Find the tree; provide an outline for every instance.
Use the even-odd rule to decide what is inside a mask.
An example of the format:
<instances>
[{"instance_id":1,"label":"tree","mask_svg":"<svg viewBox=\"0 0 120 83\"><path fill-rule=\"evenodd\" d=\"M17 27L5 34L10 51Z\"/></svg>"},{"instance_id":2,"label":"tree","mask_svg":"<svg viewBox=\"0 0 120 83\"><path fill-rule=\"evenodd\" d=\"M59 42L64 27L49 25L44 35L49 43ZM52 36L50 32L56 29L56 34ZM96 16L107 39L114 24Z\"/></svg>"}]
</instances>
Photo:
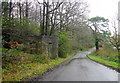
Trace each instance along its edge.
<instances>
[{"instance_id":1,"label":"tree","mask_svg":"<svg viewBox=\"0 0 120 83\"><path fill-rule=\"evenodd\" d=\"M26 0L26 17L28 20L28 1Z\"/></svg>"},{"instance_id":2,"label":"tree","mask_svg":"<svg viewBox=\"0 0 120 83\"><path fill-rule=\"evenodd\" d=\"M118 52L118 57L120 61L120 36L118 28L117 30L117 25L115 21L114 22L113 24L114 32L113 36L109 36L108 41L116 48ZM119 21L119 20L118 19L118 21ZM110 30L109 31L110 33Z\"/></svg>"},{"instance_id":3,"label":"tree","mask_svg":"<svg viewBox=\"0 0 120 83\"><path fill-rule=\"evenodd\" d=\"M96 51L99 50L99 40L100 40L98 35L100 34L100 29L101 31L104 26L104 28L108 26L108 19L106 19L103 17L102 17L96 16L98 17L93 17L89 19L88 18L89 24L90 29L94 32L93 33L95 40Z\"/></svg>"}]
</instances>

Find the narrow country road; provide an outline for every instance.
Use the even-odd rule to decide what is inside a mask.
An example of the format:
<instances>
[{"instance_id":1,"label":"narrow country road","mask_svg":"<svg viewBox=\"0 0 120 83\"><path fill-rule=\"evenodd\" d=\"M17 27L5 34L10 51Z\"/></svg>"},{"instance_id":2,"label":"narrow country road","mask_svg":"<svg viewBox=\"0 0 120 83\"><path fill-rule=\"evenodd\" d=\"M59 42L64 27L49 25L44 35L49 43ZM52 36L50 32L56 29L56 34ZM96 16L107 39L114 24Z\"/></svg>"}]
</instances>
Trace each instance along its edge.
<instances>
[{"instance_id":1,"label":"narrow country road","mask_svg":"<svg viewBox=\"0 0 120 83\"><path fill-rule=\"evenodd\" d=\"M118 81L118 73L115 71L102 65L91 60L86 57L87 54L91 53L94 49L91 49L91 50L81 53L75 54L77 55L73 57L73 60L67 64L53 71L44 77L45 78L41 80L43 81ZM40 82L40 79L39 80Z\"/></svg>"}]
</instances>

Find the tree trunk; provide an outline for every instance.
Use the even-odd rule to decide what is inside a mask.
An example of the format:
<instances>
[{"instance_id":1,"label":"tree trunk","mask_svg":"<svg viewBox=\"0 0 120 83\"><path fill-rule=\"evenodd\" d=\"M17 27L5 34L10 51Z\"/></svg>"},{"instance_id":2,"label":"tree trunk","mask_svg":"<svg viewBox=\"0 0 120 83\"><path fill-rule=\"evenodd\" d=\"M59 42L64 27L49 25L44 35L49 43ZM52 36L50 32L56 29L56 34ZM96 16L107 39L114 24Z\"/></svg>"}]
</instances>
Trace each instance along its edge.
<instances>
[{"instance_id":1,"label":"tree trunk","mask_svg":"<svg viewBox=\"0 0 120 83\"><path fill-rule=\"evenodd\" d=\"M37 3L36 5L36 10L35 19L35 23L37 20Z\"/></svg>"},{"instance_id":2,"label":"tree trunk","mask_svg":"<svg viewBox=\"0 0 120 83\"><path fill-rule=\"evenodd\" d=\"M98 46L99 42L97 38L95 40L96 51L100 50L99 49L99 44Z\"/></svg>"},{"instance_id":3,"label":"tree trunk","mask_svg":"<svg viewBox=\"0 0 120 83\"><path fill-rule=\"evenodd\" d=\"M44 27L45 15L45 2L43 2L43 19L42 26L41 35L44 35Z\"/></svg>"},{"instance_id":4,"label":"tree trunk","mask_svg":"<svg viewBox=\"0 0 120 83\"><path fill-rule=\"evenodd\" d=\"M95 32L93 33L95 37L95 41L96 51L100 50L99 49L99 40L97 36L97 33Z\"/></svg>"},{"instance_id":5,"label":"tree trunk","mask_svg":"<svg viewBox=\"0 0 120 83\"><path fill-rule=\"evenodd\" d=\"M60 11L60 33L62 30L62 24L63 26L62 22L63 23L62 19L62 15Z\"/></svg>"},{"instance_id":6,"label":"tree trunk","mask_svg":"<svg viewBox=\"0 0 120 83\"><path fill-rule=\"evenodd\" d=\"M49 10L48 6L49 8L49 2L47 2L46 9L46 24L45 35L49 34L48 33L48 29L49 21L49 15L48 10L49 12L48 8Z\"/></svg>"},{"instance_id":7,"label":"tree trunk","mask_svg":"<svg viewBox=\"0 0 120 83\"><path fill-rule=\"evenodd\" d=\"M22 15L21 4L19 0L19 9L20 21L20 25L21 23Z\"/></svg>"},{"instance_id":8,"label":"tree trunk","mask_svg":"<svg viewBox=\"0 0 120 83\"><path fill-rule=\"evenodd\" d=\"M42 27L42 22L41 18L42 20L42 15L41 10L42 12L41 7L40 5L40 13L39 11L40 15L39 19L40 23L39 21L40 25L40 31L43 29L41 29ZM40 33L40 34L41 34L42 33Z\"/></svg>"},{"instance_id":9,"label":"tree trunk","mask_svg":"<svg viewBox=\"0 0 120 83\"><path fill-rule=\"evenodd\" d=\"M27 0L26 1L26 17L28 20L28 4Z\"/></svg>"},{"instance_id":10,"label":"tree trunk","mask_svg":"<svg viewBox=\"0 0 120 83\"><path fill-rule=\"evenodd\" d=\"M9 7L9 17L11 17L12 7L12 0L10 0Z\"/></svg>"}]
</instances>

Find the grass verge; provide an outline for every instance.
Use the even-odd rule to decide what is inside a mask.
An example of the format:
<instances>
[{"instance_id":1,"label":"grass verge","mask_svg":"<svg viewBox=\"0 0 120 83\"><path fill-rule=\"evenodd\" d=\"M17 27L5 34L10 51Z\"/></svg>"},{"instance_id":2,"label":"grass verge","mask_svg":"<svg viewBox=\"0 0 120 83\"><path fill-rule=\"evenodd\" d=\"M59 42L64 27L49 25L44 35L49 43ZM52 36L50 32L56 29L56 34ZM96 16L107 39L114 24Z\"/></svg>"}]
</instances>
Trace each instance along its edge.
<instances>
[{"instance_id":1,"label":"grass verge","mask_svg":"<svg viewBox=\"0 0 120 83\"><path fill-rule=\"evenodd\" d=\"M13 64L15 65L9 64L11 68L7 69L2 69L2 81L22 81L20 80L27 77L28 79L27 79L28 81L31 77L32 78L36 77L45 72L49 69L54 67L55 66L59 65L60 64L65 61L66 61L71 58L74 54L69 55L67 58L60 58L54 59L50 59L49 62L45 63L33 62L34 63L21 64L17 65L19 64Z\"/></svg>"},{"instance_id":2,"label":"grass verge","mask_svg":"<svg viewBox=\"0 0 120 83\"><path fill-rule=\"evenodd\" d=\"M99 56L92 55L88 55L87 55L89 59L90 57L90 59L102 64L112 68L116 70L119 70L120 68L119 64L120 66L120 63L112 61L106 60Z\"/></svg>"}]
</instances>

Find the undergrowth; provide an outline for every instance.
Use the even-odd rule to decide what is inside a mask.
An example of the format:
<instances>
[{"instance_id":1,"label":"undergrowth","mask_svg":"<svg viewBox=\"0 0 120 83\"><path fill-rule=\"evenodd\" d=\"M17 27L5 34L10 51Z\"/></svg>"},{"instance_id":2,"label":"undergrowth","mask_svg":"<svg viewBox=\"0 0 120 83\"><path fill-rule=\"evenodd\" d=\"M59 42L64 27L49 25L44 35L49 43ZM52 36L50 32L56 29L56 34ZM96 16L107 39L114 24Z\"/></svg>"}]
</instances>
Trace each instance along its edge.
<instances>
[{"instance_id":1,"label":"undergrowth","mask_svg":"<svg viewBox=\"0 0 120 83\"><path fill-rule=\"evenodd\" d=\"M88 56L89 58L103 64L107 66L114 67L112 68L120 69L120 65L119 67L120 63L119 62L117 50L110 47L109 48L105 47L101 48L100 47L99 51L95 52L96 51L93 52L89 55Z\"/></svg>"},{"instance_id":2,"label":"undergrowth","mask_svg":"<svg viewBox=\"0 0 120 83\"><path fill-rule=\"evenodd\" d=\"M8 49L3 48L3 52L2 61L3 59L2 68L2 81L20 81L22 80L20 79L25 80L24 78L28 77L28 80L30 77L30 79L38 76L46 71L47 71L47 69L51 68L67 60L73 56L75 54L72 54L68 56L66 57L68 58L61 58L51 59L46 55L42 56L42 55L31 54L25 53L21 51L13 49L8 50Z\"/></svg>"}]
</instances>

